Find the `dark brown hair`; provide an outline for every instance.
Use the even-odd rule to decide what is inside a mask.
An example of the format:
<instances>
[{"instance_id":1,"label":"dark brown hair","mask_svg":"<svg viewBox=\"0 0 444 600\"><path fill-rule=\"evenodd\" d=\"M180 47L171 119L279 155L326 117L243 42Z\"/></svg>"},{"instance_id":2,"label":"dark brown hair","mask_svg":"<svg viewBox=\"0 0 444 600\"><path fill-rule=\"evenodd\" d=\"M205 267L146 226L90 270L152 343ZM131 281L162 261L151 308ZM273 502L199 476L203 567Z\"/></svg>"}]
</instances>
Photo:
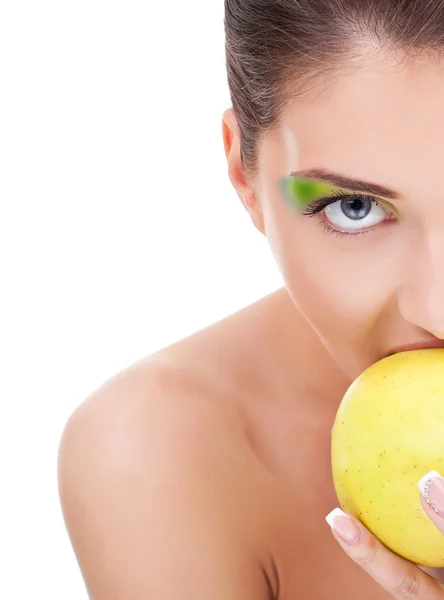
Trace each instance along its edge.
<instances>
[{"instance_id":1,"label":"dark brown hair","mask_svg":"<svg viewBox=\"0 0 444 600\"><path fill-rule=\"evenodd\" d=\"M424 54L432 56L441 55L444 48L444 0L225 0L225 44L228 81L232 104L240 129L242 163L254 180L257 174L257 154L259 139L277 125L281 114L289 100L305 93L321 81L334 77L370 49L381 49L408 57Z\"/></svg>"}]
</instances>

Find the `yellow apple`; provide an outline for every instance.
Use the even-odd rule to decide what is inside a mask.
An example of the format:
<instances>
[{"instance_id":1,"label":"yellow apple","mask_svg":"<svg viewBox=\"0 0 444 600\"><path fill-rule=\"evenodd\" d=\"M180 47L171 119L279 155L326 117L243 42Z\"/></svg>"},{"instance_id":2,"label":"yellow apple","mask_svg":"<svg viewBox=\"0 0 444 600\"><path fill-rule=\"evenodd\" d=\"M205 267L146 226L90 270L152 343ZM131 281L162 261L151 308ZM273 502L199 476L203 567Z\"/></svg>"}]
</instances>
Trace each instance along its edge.
<instances>
[{"instance_id":1,"label":"yellow apple","mask_svg":"<svg viewBox=\"0 0 444 600\"><path fill-rule=\"evenodd\" d=\"M429 471L436 470L444 476L444 349L422 349L394 354L374 364L358 377L348 389L338 409L332 433L332 472L336 492L342 509L354 515L381 541L395 553L421 566L444 567L444 537L426 515L420 503L420 493L416 482Z\"/></svg>"}]
</instances>

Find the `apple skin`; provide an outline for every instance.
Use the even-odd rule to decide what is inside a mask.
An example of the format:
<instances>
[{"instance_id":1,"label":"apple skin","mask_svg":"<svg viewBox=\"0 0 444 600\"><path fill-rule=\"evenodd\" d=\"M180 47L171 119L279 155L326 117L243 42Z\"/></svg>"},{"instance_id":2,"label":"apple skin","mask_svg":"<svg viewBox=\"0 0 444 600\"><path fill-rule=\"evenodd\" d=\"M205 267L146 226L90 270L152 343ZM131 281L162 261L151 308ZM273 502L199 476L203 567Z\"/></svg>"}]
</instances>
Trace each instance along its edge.
<instances>
[{"instance_id":1,"label":"apple skin","mask_svg":"<svg viewBox=\"0 0 444 600\"><path fill-rule=\"evenodd\" d=\"M436 470L444 476L444 349L425 349L398 353L385 358L371 366L354 381L346 392L337 412L332 432L331 451L333 482L342 510L354 515L390 550L414 563L427 567L444 567L444 537L426 515L420 503L420 493L416 482L429 471Z\"/></svg>"}]
</instances>

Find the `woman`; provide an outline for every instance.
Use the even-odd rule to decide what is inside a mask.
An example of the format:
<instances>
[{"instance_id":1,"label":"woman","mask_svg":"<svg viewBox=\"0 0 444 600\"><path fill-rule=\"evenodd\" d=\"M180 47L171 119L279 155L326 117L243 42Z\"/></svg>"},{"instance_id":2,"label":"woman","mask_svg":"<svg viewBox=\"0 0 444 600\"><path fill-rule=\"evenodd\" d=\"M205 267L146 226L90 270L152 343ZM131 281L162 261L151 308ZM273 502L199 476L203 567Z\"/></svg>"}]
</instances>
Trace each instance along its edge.
<instances>
[{"instance_id":1,"label":"woman","mask_svg":"<svg viewBox=\"0 0 444 600\"><path fill-rule=\"evenodd\" d=\"M224 112L222 127L230 180L256 228L266 236L286 286L227 318L138 362L109 380L73 413L65 429L59 453L59 486L66 524L92 600L200 599L210 600L323 600L444 599L438 571L422 569L390 553L358 522L347 517L327 520L353 543L345 543L324 521L337 505L330 468L330 434L336 410L348 386L363 370L390 353L414 347L444 347L444 196L442 191L444 114L444 0L225 0L226 47L228 76L233 107ZM444 533L444 520L417 493L419 502ZM442 489L436 481L428 488L434 495Z\"/></svg>"}]
</instances>

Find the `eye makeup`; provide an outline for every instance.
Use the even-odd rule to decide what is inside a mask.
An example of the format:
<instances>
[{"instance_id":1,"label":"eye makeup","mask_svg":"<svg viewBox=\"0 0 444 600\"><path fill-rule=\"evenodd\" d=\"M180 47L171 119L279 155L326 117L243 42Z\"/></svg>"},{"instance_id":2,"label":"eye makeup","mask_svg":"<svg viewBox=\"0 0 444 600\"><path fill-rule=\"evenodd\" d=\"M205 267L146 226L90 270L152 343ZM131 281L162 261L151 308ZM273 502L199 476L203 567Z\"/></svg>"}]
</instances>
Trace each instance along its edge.
<instances>
[{"instance_id":1,"label":"eye makeup","mask_svg":"<svg viewBox=\"0 0 444 600\"><path fill-rule=\"evenodd\" d=\"M292 208L296 208L301 212L306 207L316 200L327 196L331 196L335 188L327 183L303 178L289 177L283 177L280 181L280 190L285 200L289 203Z\"/></svg>"},{"instance_id":2,"label":"eye makeup","mask_svg":"<svg viewBox=\"0 0 444 600\"><path fill-rule=\"evenodd\" d=\"M316 217L319 223L328 233L347 238L355 238L371 232L375 227L383 222L396 221L400 220L400 214L397 208L388 200L382 197L348 189L340 188L330 183L313 179L291 175L280 179L280 191L284 199L291 208L303 216ZM358 227L361 222L364 227Z\"/></svg>"},{"instance_id":3,"label":"eye makeup","mask_svg":"<svg viewBox=\"0 0 444 600\"><path fill-rule=\"evenodd\" d=\"M345 199L366 199L370 198L398 218L400 218L400 214L394 205L386 199L379 196L364 194L361 192L335 186L328 183L310 179L290 176L281 178L279 182L279 186L280 192L289 206L301 214L310 215L318 213L334 202Z\"/></svg>"}]
</instances>

